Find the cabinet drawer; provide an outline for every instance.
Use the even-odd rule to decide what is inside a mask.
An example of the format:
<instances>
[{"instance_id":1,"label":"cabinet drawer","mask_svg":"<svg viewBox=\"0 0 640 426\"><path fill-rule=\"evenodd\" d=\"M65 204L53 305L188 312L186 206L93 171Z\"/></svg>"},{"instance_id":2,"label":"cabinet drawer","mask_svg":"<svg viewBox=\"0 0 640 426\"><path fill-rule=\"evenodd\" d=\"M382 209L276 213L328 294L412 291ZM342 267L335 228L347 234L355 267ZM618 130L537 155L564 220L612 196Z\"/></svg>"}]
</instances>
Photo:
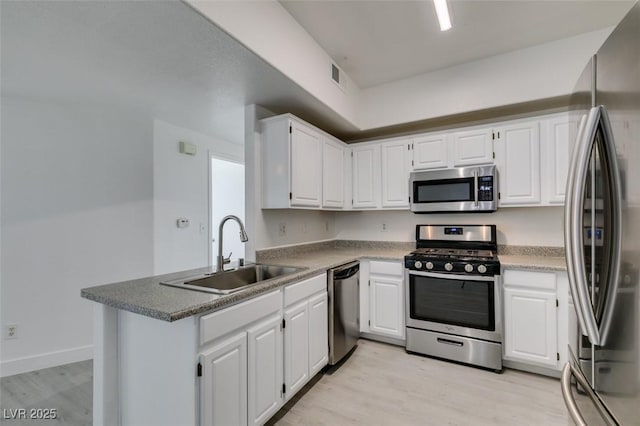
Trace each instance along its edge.
<instances>
[{"instance_id":1,"label":"cabinet drawer","mask_svg":"<svg viewBox=\"0 0 640 426\"><path fill-rule=\"evenodd\" d=\"M321 291L326 291L327 287L327 277L325 273L285 287L284 292L284 305L288 306L317 293Z\"/></svg>"},{"instance_id":2,"label":"cabinet drawer","mask_svg":"<svg viewBox=\"0 0 640 426\"><path fill-rule=\"evenodd\" d=\"M200 318L200 343L201 345L218 338L234 330L245 327L253 322L270 314L282 310L282 301L281 290L277 290L272 292L258 297L204 316Z\"/></svg>"},{"instance_id":3,"label":"cabinet drawer","mask_svg":"<svg viewBox=\"0 0 640 426\"><path fill-rule=\"evenodd\" d=\"M540 289L556 290L556 274L554 273L525 271L517 270L505 270L503 280L504 286L515 287L524 287Z\"/></svg>"},{"instance_id":4,"label":"cabinet drawer","mask_svg":"<svg viewBox=\"0 0 640 426\"><path fill-rule=\"evenodd\" d=\"M378 274L398 276L403 276L403 266L401 262L397 262L389 261L391 262L379 261L370 261L370 274Z\"/></svg>"}]
</instances>

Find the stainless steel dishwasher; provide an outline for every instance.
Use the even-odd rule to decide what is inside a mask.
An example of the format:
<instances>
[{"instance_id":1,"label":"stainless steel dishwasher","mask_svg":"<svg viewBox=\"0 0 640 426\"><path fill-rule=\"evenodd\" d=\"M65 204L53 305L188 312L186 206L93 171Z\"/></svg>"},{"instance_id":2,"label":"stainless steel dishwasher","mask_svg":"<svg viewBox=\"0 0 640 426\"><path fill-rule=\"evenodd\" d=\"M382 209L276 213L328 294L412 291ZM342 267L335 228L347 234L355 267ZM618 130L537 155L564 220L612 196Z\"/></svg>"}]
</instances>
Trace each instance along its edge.
<instances>
[{"instance_id":1,"label":"stainless steel dishwasher","mask_svg":"<svg viewBox=\"0 0 640 426\"><path fill-rule=\"evenodd\" d=\"M329 365L335 365L355 347L360 334L359 319L359 274L360 264L358 260L335 268L328 271L329 315Z\"/></svg>"}]
</instances>

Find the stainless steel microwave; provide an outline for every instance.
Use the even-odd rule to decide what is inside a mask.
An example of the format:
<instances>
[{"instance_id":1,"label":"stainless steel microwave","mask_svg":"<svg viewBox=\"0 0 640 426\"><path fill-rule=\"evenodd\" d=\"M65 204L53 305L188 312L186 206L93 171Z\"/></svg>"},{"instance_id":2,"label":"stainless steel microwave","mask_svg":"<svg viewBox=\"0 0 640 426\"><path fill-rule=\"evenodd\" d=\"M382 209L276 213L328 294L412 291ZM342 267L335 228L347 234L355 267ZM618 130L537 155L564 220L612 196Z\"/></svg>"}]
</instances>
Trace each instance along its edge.
<instances>
[{"instance_id":1,"label":"stainless steel microwave","mask_svg":"<svg viewBox=\"0 0 640 426\"><path fill-rule=\"evenodd\" d=\"M491 212L496 211L498 204L498 174L496 166L480 166L476 167L464 167L449 169L419 171L411 172L409 186L411 210L415 213L460 212Z\"/></svg>"}]
</instances>

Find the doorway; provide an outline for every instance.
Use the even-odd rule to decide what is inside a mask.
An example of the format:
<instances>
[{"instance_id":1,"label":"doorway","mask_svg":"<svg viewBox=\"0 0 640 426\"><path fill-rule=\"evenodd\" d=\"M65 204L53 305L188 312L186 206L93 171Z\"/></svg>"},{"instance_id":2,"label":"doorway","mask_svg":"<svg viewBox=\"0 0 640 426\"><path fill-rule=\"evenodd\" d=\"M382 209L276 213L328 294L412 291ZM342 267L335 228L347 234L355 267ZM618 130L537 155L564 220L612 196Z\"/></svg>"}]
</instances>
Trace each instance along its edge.
<instances>
[{"instance_id":1,"label":"doorway","mask_svg":"<svg viewBox=\"0 0 640 426\"><path fill-rule=\"evenodd\" d=\"M220 222L224 217L231 214L239 217L245 223L245 180L244 176L245 168L244 164L240 161L217 157L215 154L210 154L210 160L211 192L210 197L211 201L210 210L211 223L210 248L210 264L215 266L218 253L218 230ZM244 258L245 248L239 237L239 228L237 223L231 222L225 225L223 237L224 241L223 254L227 258L231 252L231 261L236 263L239 258Z\"/></svg>"}]
</instances>

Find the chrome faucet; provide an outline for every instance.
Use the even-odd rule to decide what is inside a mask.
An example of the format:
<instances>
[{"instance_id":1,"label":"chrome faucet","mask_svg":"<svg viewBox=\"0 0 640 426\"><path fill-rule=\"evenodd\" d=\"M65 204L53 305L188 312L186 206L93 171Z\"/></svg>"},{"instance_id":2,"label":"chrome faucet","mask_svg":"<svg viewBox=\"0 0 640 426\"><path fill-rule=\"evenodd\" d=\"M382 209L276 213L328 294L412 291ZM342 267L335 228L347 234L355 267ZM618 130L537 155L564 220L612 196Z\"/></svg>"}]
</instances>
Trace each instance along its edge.
<instances>
[{"instance_id":1,"label":"chrome faucet","mask_svg":"<svg viewBox=\"0 0 640 426\"><path fill-rule=\"evenodd\" d=\"M228 220L233 219L239 224L240 228L240 240L244 242L248 241L248 237L243 223L237 216L233 215L226 215L221 221L219 226L218 235L218 245L217 266L216 270L220 273L223 269L225 264L230 263L230 258L232 253L230 253L228 258L225 258L223 254L223 231L224 225Z\"/></svg>"}]
</instances>

